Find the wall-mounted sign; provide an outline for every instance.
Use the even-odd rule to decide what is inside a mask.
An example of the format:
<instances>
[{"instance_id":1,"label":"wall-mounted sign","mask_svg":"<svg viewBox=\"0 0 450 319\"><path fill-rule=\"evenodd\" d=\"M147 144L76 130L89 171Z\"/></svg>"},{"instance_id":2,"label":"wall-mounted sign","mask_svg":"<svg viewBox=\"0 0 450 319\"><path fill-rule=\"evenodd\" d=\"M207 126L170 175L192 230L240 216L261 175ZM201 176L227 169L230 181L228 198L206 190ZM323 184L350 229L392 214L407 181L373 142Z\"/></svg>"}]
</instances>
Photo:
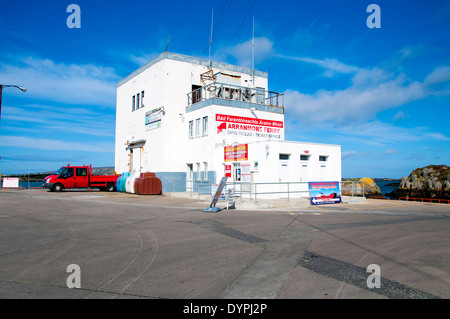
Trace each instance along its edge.
<instances>
[{"instance_id":1,"label":"wall-mounted sign","mask_svg":"<svg viewBox=\"0 0 450 319\"><path fill-rule=\"evenodd\" d=\"M225 177L227 177L231 178L232 176L232 165L225 165Z\"/></svg>"},{"instance_id":2,"label":"wall-mounted sign","mask_svg":"<svg viewBox=\"0 0 450 319\"><path fill-rule=\"evenodd\" d=\"M244 163L243 163L239 166L241 166L241 181L244 182L250 182L251 180L251 164L248 162Z\"/></svg>"},{"instance_id":3,"label":"wall-mounted sign","mask_svg":"<svg viewBox=\"0 0 450 319\"><path fill-rule=\"evenodd\" d=\"M225 162L234 161L244 161L248 160L248 144L241 144L235 143L227 147L226 145L224 148L224 160Z\"/></svg>"},{"instance_id":4,"label":"wall-mounted sign","mask_svg":"<svg viewBox=\"0 0 450 319\"><path fill-rule=\"evenodd\" d=\"M309 186L310 200L312 205L332 204L341 203L341 195L339 186L339 182L308 182Z\"/></svg>"},{"instance_id":5,"label":"wall-mounted sign","mask_svg":"<svg viewBox=\"0 0 450 319\"><path fill-rule=\"evenodd\" d=\"M281 121L245 117L220 114L216 114L216 118L217 134L222 134L226 136L236 136L241 137L241 136L273 140L284 140L284 123Z\"/></svg>"},{"instance_id":6,"label":"wall-mounted sign","mask_svg":"<svg viewBox=\"0 0 450 319\"><path fill-rule=\"evenodd\" d=\"M145 129L146 131L158 128L161 126L162 108L163 107L160 107L145 113Z\"/></svg>"}]
</instances>

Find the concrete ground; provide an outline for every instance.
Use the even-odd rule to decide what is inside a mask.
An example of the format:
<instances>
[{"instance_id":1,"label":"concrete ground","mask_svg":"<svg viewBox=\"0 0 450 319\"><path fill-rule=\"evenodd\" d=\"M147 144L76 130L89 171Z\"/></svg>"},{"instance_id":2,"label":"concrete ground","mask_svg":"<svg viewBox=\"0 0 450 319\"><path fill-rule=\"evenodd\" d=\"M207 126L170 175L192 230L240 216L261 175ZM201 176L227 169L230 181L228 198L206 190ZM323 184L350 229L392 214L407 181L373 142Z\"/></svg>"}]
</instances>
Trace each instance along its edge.
<instances>
[{"instance_id":1,"label":"concrete ground","mask_svg":"<svg viewBox=\"0 0 450 319\"><path fill-rule=\"evenodd\" d=\"M450 298L450 205L379 200L353 201L349 200L342 204L313 207L308 204L282 201L260 202L259 207L247 202L233 210L223 210L217 213L206 213L202 210L210 205L207 201L169 196L143 196L131 194L90 191L70 191L54 193L43 190L0 190L0 298L128 298L215 299L357 299ZM377 278L368 269L369 265L379 266L380 288L369 287L368 282L375 283ZM74 277L79 274L80 288L67 288ZM68 265L78 265L80 272L68 272Z\"/></svg>"}]
</instances>

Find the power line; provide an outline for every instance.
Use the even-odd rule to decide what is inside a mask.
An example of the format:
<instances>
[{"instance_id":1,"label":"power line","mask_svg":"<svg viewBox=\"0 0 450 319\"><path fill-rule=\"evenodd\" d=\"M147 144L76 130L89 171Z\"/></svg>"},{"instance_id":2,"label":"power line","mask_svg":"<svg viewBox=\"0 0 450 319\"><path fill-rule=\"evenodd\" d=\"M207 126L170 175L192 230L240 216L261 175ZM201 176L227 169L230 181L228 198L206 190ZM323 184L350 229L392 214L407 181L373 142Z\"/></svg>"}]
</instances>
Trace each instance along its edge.
<instances>
[{"instance_id":1,"label":"power line","mask_svg":"<svg viewBox=\"0 0 450 319\"><path fill-rule=\"evenodd\" d=\"M214 34L218 34L225 20L225 18L227 15L232 2L232 0L229 1L227 0L223 2L223 6L222 6L216 26ZM226 9L223 9L224 8Z\"/></svg>"},{"instance_id":2,"label":"power line","mask_svg":"<svg viewBox=\"0 0 450 319\"><path fill-rule=\"evenodd\" d=\"M245 16L241 22L239 26L234 33L233 36L232 36L224 47L219 54L220 55L222 54L225 49L231 42L238 33L240 30L243 24L247 18L256 2L256 0L254 0L248 10Z\"/></svg>"}]
</instances>

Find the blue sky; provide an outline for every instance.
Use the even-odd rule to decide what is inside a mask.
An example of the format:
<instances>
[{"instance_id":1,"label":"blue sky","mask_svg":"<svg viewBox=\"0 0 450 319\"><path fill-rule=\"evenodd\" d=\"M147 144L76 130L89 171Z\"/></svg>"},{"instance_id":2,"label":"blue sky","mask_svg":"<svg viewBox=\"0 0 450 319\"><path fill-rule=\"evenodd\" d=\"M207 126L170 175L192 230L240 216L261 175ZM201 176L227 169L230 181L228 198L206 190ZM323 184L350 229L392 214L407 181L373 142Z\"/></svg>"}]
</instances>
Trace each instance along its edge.
<instances>
[{"instance_id":1,"label":"blue sky","mask_svg":"<svg viewBox=\"0 0 450 319\"><path fill-rule=\"evenodd\" d=\"M14 88L4 88L0 132L0 171L5 174L54 170L65 163L99 166L114 166L115 103L116 83L149 60L164 51L170 34L169 51L192 56L208 58L208 45L211 29L211 11L214 10L212 59L251 68L252 19L255 18L255 68L269 73L269 90L285 93L286 140L336 144L342 145L342 177L384 177L399 178L407 175L415 168L433 164L450 164L450 1L350 0L285 1L237 0L183 1L103 0L2 1L0 8L0 84L16 84L28 88L26 94ZM70 4L78 4L81 10L81 28L68 29L66 21L70 14L66 10ZM370 14L365 10L372 2L380 7L381 28L368 28L366 21Z\"/></svg>"}]
</instances>

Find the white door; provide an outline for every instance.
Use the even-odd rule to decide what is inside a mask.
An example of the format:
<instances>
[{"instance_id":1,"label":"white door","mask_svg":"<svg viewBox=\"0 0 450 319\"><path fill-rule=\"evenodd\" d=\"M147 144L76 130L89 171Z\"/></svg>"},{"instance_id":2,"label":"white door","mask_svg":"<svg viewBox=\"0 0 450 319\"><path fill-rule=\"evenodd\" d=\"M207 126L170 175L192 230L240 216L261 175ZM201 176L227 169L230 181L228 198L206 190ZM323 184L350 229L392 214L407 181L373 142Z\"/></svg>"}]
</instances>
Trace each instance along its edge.
<instances>
[{"instance_id":1,"label":"white door","mask_svg":"<svg viewBox=\"0 0 450 319\"><path fill-rule=\"evenodd\" d=\"M132 160L133 162L132 171L136 172L140 172L141 170L141 152L142 148L138 147L140 148L134 148L133 151L133 156Z\"/></svg>"}]
</instances>

